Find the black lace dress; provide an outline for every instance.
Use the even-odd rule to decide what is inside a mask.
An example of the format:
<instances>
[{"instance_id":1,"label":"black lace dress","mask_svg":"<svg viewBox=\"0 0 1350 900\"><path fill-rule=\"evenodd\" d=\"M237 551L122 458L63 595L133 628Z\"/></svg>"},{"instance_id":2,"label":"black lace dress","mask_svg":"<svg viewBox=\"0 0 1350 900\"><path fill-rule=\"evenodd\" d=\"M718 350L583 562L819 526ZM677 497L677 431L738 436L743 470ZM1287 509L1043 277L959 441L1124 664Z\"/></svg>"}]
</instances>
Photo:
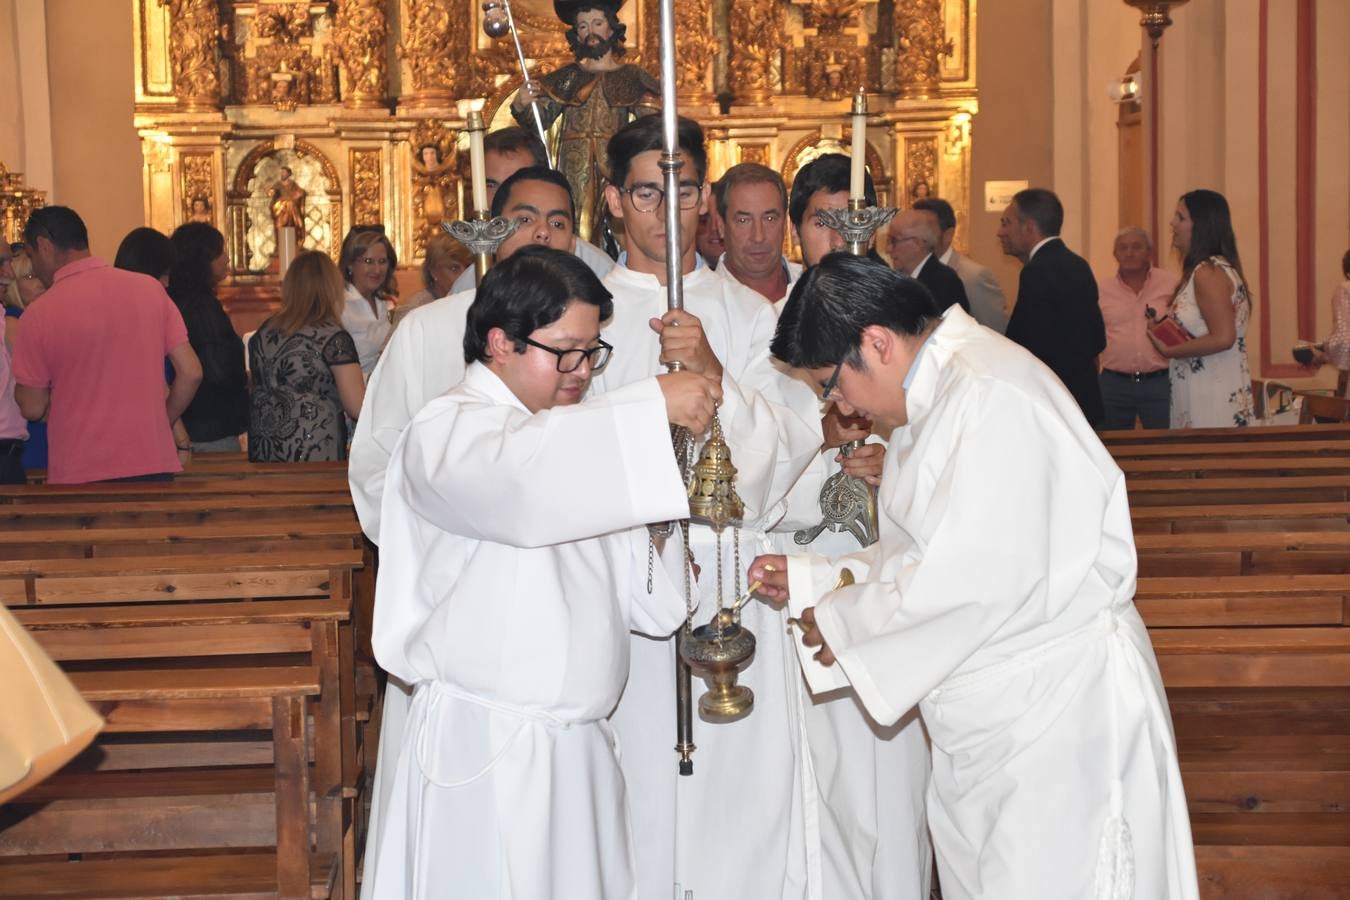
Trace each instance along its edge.
<instances>
[{"instance_id":1,"label":"black lace dress","mask_svg":"<svg viewBox=\"0 0 1350 900\"><path fill-rule=\"evenodd\" d=\"M249 435L249 460L261 462L341 461L347 459L348 434L345 415L331 366L360 363L351 335L339 325L305 327L287 336L267 321L258 329L249 342L249 359L253 382Z\"/></svg>"}]
</instances>

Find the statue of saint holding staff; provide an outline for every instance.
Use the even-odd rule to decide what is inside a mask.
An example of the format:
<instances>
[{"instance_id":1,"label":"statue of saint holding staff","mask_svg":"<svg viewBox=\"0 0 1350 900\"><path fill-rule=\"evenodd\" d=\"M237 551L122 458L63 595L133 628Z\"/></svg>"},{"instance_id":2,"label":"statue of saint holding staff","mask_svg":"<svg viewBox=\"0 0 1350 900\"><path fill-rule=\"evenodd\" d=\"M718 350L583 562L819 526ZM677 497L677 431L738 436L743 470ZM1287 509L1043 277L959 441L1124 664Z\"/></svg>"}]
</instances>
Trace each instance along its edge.
<instances>
[{"instance_id":1,"label":"statue of saint holding staff","mask_svg":"<svg viewBox=\"0 0 1350 900\"><path fill-rule=\"evenodd\" d=\"M513 115L524 128L532 125L530 102L536 100L545 129L562 117L557 136L557 168L567 177L577 206L577 234L590 241L602 207L600 200L605 182L604 155L608 138L635 117L655 112L659 107L660 83L638 65L623 62L626 26L617 17L622 0L555 0L554 7L559 18L570 27L566 35L577 60L522 86L511 106Z\"/></svg>"}]
</instances>

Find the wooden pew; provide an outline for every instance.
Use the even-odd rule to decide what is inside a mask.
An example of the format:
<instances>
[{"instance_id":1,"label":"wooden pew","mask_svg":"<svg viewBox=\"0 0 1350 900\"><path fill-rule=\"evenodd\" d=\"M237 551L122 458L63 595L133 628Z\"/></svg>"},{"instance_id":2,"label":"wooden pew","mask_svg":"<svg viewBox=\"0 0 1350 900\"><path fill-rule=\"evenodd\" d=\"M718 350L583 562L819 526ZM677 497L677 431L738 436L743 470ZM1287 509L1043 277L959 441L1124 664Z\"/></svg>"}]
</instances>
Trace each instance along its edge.
<instances>
[{"instance_id":1,"label":"wooden pew","mask_svg":"<svg viewBox=\"0 0 1350 900\"><path fill-rule=\"evenodd\" d=\"M125 528L34 531L0 530L0 599L25 611L69 615L69 625L98 622L148 603L198 602L227 598L246 602L224 604L241 623L262 598L277 597L301 610L306 597L331 597L350 613L354 585L365 582L354 575L366 558L348 501L343 513L279 527L281 519L263 519L273 527L236 522L195 526L179 524ZM356 847L363 834L361 793L368 775L355 738L358 720L369 716L369 706L359 709L355 682L365 680L364 702L369 703L375 692L373 672L358 678L349 615L343 614L331 643L340 653L333 671L339 687L318 693L308 711L317 728L322 718L328 765L337 769L331 787L315 794L339 813L328 812L324 852L339 860L336 896L355 896ZM0 506L0 522L18 510L41 509L50 505L37 498L20 506ZM85 505L94 519L122 505L114 501ZM258 634L250 633L236 642L221 641L220 647L242 652ZM126 745L110 744L116 756L136 758ZM46 604L84 604L83 608L36 609ZM9 559L16 547L39 557ZM181 655L192 644L180 643L171 651ZM256 758L258 741L243 742ZM123 629L116 633L124 640L133 632ZM250 530L262 540L243 536Z\"/></svg>"},{"instance_id":2,"label":"wooden pew","mask_svg":"<svg viewBox=\"0 0 1350 900\"><path fill-rule=\"evenodd\" d=\"M1350 880L1350 672L1350 429L1340 426L1287 429L1234 429L1103 436L1127 477L1140 571L1135 601L1148 626L1169 698L1190 810L1204 898L1339 897Z\"/></svg>"}]
</instances>

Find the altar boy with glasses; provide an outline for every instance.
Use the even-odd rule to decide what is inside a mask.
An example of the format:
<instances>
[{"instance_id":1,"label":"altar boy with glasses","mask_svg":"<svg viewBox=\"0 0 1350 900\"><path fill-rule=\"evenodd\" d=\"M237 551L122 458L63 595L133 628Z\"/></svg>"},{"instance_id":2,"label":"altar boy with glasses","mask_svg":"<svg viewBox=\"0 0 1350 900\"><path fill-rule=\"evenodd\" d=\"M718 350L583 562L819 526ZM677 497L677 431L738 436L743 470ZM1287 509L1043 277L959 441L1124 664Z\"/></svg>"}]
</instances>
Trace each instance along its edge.
<instances>
[{"instance_id":1,"label":"altar boy with glasses","mask_svg":"<svg viewBox=\"0 0 1350 900\"><path fill-rule=\"evenodd\" d=\"M660 563L649 563L647 523L686 517L689 506L669 438L672 423L704 434L722 391L715 381L692 371L650 377L582 402L593 373L608 361L612 348L600 338L601 323L612 311L610 295L584 263L562 251L527 247L490 271L469 310L463 350L468 367L463 382L422 408L394 449L383 496L382 551L372 640L379 664L415 688L399 754L379 758L380 768L392 767L393 788L367 896L385 900L449 896L535 900L561 896L624 900L635 895L627 795L606 716L616 703L628 671L628 631L669 634L683 622L684 604Z\"/></svg>"}]
</instances>

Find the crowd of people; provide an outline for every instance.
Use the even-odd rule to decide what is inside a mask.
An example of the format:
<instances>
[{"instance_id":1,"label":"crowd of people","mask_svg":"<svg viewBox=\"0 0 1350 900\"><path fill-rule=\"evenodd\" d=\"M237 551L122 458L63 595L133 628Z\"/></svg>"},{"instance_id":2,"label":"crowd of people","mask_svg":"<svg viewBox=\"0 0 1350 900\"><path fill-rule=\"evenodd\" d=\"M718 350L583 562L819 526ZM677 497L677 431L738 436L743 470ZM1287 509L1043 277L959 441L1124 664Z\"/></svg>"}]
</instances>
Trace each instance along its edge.
<instances>
[{"instance_id":1,"label":"crowd of people","mask_svg":"<svg viewBox=\"0 0 1350 900\"><path fill-rule=\"evenodd\" d=\"M1050 190L1022 190L1003 213L997 237L1023 268L1011 310L991 270L956 250L957 211L925 190L859 258L814 213L848 206L851 160L828 153L802 167L790 186L766 166L742 162L712 181L700 125L681 118L679 193L665 194L660 117L640 117L608 141L605 203L623 242L617 262L578 238L576 198L528 131L507 129L488 140L491 212L519 222L480 285L464 250L440 237L428 241L419 294L397 303L395 248L381 225L354 226L335 261L319 251L300 252L282 277L280 307L244 343L220 301L229 267L224 236L207 222L128 234L111 266L91 255L84 222L66 206L35 210L19 243L0 249L7 313L0 367L0 480L18 483L38 446L51 483L171 479L191 454L239 451L272 463L348 459L353 500L365 534L382 548L372 646L388 674L362 896L403 899L447 883L474 897L516 896L669 897L674 887L698 897L927 898L934 852L946 896L1196 896L1194 860L1168 715L1147 636L1132 603L1135 561L1122 477L1092 429L1253 424L1245 332L1252 311L1226 201L1211 190L1184 194L1171 225L1181 276L1158 267L1147 231L1127 227L1115 238L1116 273L1102 280L1059 238L1065 210ZM755 691L754 715L730 724L695 723L697 775L676 774L672 678L677 628L707 619L740 593L743 576L761 597L740 612L760 640L744 681ZM646 526L687 515L687 492L670 447L670 426L705 435L715 416L735 459L745 514L739 527L654 537ZM821 489L839 472L879 487L880 541L862 551L848 532L819 529ZM666 309L665 203L679 205L684 309ZM969 546L987 558L972 572Z\"/></svg>"},{"instance_id":2,"label":"crowd of people","mask_svg":"<svg viewBox=\"0 0 1350 900\"><path fill-rule=\"evenodd\" d=\"M395 328L368 378L348 470L361 527L382 550L372 646L388 673L362 896L401 899L450 883L475 896L668 897L927 898L934 851L945 897L1088 895L1196 896L1188 824L1156 666L1131 599L1134 562L1122 480L1062 379L1096 388L1095 350L1062 350L1039 332L1066 315L1091 347L1096 280L1058 240L1054 195L1030 191L1007 213L1006 246L1029 260L1023 319L1012 323L992 272L954 251L955 211L937 196L915 201L865 260L839 253L844 241L814 214L848 205L850 160L830 153L801 168L791 186L763 165L737 164L712 185L700 126L681 119L679 194L665 194L658 118L633 121L608 142L606 208L621 227L621 259L583 257L568 183L532 158L494 184L492 211L521 221L482 283L417 306ZM748 558L760 598L740 611L759 643L742 681L755 692L754 712L730 725L694 721L694 775L677 774L671 633L685 620L701 623L739 592ZM691 525L686 537L651 538L645 524L684 514L684 489L669 446L672 423L702 434L716 409L746 509L738 530ZM839 471L882 487L881 542L862 552L851 534L826 530L803 543L797 536L821 521L820 489ZM679 205L684 308L666 309L665 203ZM994 332L1018 330L1065 370L1061 376ZM965 562L972 541L993 554L978 579ZM1072 695L1044 695L1040 678L1080 687ZM853 588L830 592L845 565L860 584ZM1053 828L1042 813L1048 795L1058 798ZM791 231L802 263L783 253ZM1053 514L1027 522L1032 506Z\"/></svg>"},{"instance_id":3,"label":"crowd of people","mask_svg":"<svg viewBox=\"0 0 1350 900\"><path fill-rule=\"evenodd\" d=\"M24 383L11 369L27 355L34 360L33 378L60 380L44 359L20 351L21 318L58 279L44 279L35 264L39 247L70 263L88 256L87 234L75 211L57 207L37 212L23 240L0 252L5 318L5 393L0 396L0 452L5 480L22 481L25 471L48 469L54 483L87 471L116 478L171 476L192 454L246 450L253 461L343 461L364 390L391 336L415 308L474 289L475 271L467 248L443 233L429 238L421 268L422 288L400 302L396 284L397 254L382 225L358 225L345 236L337 262L343 301L335 307L324 292L331 281L311 260L282 285L282 308L244 346L216 292L230 271L224 236L210 224L191 220L168 236L150 228L134 229L117 249L113 267L158 279L181 318L188 345L178 355L202 370L201 382L170 426L177 465L154 453L126 466L81 467L78 449L57 447L54 467L49 459L48 421L69 421L67 402L83 408L91 395L79 379L92 377L89 360L135 352L137 339L115 349L69 350L71 385L54 414L31 419L19 412ZM1245 337L1252 309L1226 199L1211 190L1190 191L1179 200L1171 225L1172 247L1180 258L1180 276L1159 265L1149 232L1135 225L1121 230L1114 243L1117 271L1100 277L1059 239L1065 211L1053 192L1033 188L1016 195L997 231L1005 253L1023 262L1015 304L1008 303L992 270L955 250L956 212L946 200L926 194L894 217L870 254L928 287L942 309L957 304L983 325L1026 347L1061 378L1095 429L1244 426L1256 421ZM697 253L705 265L777 303L807 267L843 241L814 218L816 209L847 205L847 157L829 155L799 171L791 196L779 173L757 163L738 163L716 180L695 228ZM500 262L530 243L568 249L603 279L615 263L593 244L576 239L568 179L550 168L538 138L516 126L489 133L485 153L491 211L521 222L496 256ZM1350 370L1350 286L1337 293L1333 334L1298 358L1312 370L1325 363ZM66 285L60 295L93 295L107 277ZM163 370L166 402L177 371L166 349ZM59 330L41 341L78 347L74 335ZM784 256L790 226L802 263ZM124 410L122 431L145 412ZM360 378L344 368L353 347ZM835 185L830 191L812 190L813 179Z\"/></svg>"}]
</instances>

